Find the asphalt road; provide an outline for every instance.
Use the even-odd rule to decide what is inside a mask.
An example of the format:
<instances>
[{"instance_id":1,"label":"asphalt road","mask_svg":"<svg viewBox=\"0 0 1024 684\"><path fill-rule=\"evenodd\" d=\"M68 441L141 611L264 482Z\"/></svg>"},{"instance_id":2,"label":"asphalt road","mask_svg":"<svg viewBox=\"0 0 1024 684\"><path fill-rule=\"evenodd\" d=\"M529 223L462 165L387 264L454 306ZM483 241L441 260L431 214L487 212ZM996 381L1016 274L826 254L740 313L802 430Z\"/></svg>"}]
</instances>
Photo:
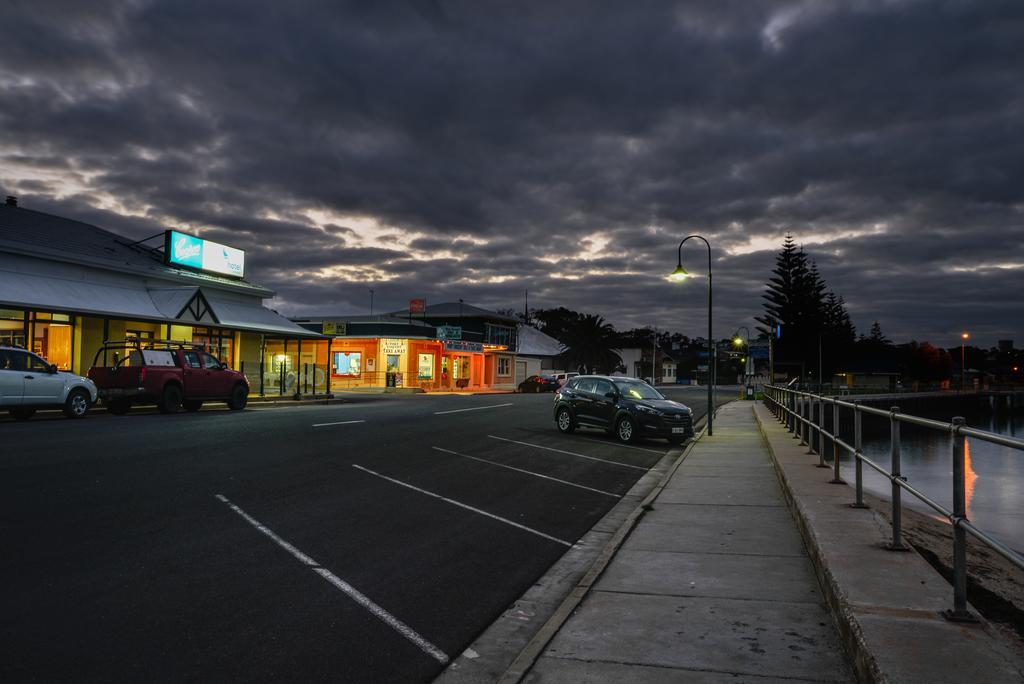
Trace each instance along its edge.
<instances>
[{"instance_id":1,"label":"asphalt road","mask_svg":"<svg viewBox=\"0 0 1024 684\"><path fill-rule=\"evenodd\" d=\"M388 396L345 405L205 410L197 414L112 416L99 411L82 421L40 417L25 423L0 420L0 588L2 610L0 680L41 680L326 679L352 681L427 681L433 677L585 534L669 448L663 441L624 447L596 430L559 435L551 417L552 395ZM701 391L674 389L672 395L704 413Z\"/></svg>"}]
</instances>

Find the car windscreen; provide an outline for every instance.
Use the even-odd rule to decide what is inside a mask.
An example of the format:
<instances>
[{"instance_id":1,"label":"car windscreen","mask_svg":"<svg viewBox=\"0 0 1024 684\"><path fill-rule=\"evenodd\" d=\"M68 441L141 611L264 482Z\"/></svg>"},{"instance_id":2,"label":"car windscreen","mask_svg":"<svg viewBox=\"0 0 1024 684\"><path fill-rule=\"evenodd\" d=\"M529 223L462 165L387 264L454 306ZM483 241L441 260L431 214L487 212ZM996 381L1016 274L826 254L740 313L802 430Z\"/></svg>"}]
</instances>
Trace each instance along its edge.
<instances>
[{"instance_id":1,"label":"car windscreen","mask_svg":"<svg viewBox=\"0 0 1024 684\"><path fill-rule=\"evenodd\" d=\"M634 399L645 400L661 400L666 398L652 387L646 383L633 380L615 380L616 387L622 396Z\"/></svg>"}]
</instances>

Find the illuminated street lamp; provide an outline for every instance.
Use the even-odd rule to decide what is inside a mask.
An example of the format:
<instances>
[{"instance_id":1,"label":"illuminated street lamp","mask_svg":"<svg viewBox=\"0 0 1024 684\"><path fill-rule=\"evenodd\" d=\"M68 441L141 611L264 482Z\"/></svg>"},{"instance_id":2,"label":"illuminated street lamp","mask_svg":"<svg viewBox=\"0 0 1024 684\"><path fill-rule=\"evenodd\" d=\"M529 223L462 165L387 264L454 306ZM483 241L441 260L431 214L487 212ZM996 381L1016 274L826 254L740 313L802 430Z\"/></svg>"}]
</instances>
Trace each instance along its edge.
<instances>
[{"instance_id":1,"label":"illuminated street lamp","mask_svg":"<svg viewBox=\"0 0 1024 684\"><path fill-rule=\"evenodd\" d=\"M735 347L741 347L744 343L744 338L740 337L740 330L745 331L746 341L746 353L742 360L744 364L744 386L746 392L746 386L750 383L750 379L753 374L753 362L751 357L750 336L749 329L745 326L740 326L734 334L733 343Z\"/></svg>"},{"instance_id":2,"label":"illuminated street lamp","mask_svg":"<svg viewBox=\"0 0 1024 684\"><path fill-rule=\"evenodd\" d=\"M707 274L708 286L708 381L707 436L713 436L713 417L714 413L713 392L713 387L715 379L715 361L712 319L712 286L711 253L710 245L706 239L699 235L690 235L683 239L679 244L677 252L677 266L673 272L668 275L669 279L675 282L682 282L691 277L697 277L688 273L683 267L681 261L681 249L684 243L691 239L699 239L706 245L708 254L708 270Z\"/></svg>"},{"instance_id":3,"label":"illuminated street lamp","mask_svg":"<svg viewBox=\"0 0 1024 684\"><path fill-rule=\"evenodd\" d=\"M966 390L965 379L965 344L969 337L969 332L963 332L961 336L962 340L961 349L961 390L962 392Z\"/></svg>"}]
</instances>

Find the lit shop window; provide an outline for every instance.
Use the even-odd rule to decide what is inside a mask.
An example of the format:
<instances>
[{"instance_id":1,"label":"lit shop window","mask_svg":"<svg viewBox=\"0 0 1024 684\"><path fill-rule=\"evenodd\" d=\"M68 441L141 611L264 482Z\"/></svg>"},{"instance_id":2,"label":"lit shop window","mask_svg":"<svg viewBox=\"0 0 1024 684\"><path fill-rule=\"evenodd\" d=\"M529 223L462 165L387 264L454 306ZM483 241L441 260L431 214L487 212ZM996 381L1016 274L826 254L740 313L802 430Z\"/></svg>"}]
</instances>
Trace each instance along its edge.
<instances>
[{"instance_id":1,"label":"lit shop window","mask_svg":"<svg viewBox=\"0 0 1024 684\"><path fill-rule=\"evenodd\" d=\"M433 379L434 371L434 354L425 353L418 354L418 378L421 380L428 380Z\"/></svg>"},{"instance_id":2,"label":"lit shop window","mask_svg":"<svg viewBox=\"0 0 1024 684\"><path fill-rule=\"evenodd\" d=\"M497 374L500 376L507 376L511 375L510 364L510 357L499 357L497 364Z\"/></svg>"},{"instance_id":3,"label":"lit shop window","mask_svg":"<svg viewBox=\"0 0 1024 684\"><path fill-rule=\"evenodd\" d=\"M334 352L334 374L339 375L359 375L361 372L361 352Z\"/></svg>"},{"instance_id":4,"label":"lit shop window","mask_svg":"<svg viewBox=\"0 0 1024 684\"><path fill-rule=\"evenodd\" d=\"M57 365L62 370L70 370L71 366L73 323L72 317L65 314L55 314L35 312L32 315L32 350L50 363Z\"/></svg>"},{"instance_id":5,"label":"lit shop window","mask_svg":"<svg viewBox=\"0 0 1024 684\"><path fill-rule=\"evenodd\" d=\"M26 329L25 316L24 312L15 310L0 309L0 346L8 346L26 348Z\"/></svg>"}]
</instances>

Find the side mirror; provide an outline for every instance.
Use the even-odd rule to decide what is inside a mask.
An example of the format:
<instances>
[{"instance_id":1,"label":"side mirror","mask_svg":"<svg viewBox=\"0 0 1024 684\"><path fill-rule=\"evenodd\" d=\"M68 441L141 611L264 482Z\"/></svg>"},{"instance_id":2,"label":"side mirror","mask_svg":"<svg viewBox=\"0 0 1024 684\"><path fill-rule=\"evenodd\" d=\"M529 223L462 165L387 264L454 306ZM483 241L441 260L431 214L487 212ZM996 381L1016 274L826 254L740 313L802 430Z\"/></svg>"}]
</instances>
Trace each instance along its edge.
<instances>
[{"instance_id":1,"label":"side mirror","mask_svg":"<svg viewBox=\"0 0 1024 684\"><path fill-rule=\"evenodd\" d=\"M58 368L56 364L50 364L48 367L48 373L52 374L56 374L58 372Z\"/></svg>"}]
</instances>

